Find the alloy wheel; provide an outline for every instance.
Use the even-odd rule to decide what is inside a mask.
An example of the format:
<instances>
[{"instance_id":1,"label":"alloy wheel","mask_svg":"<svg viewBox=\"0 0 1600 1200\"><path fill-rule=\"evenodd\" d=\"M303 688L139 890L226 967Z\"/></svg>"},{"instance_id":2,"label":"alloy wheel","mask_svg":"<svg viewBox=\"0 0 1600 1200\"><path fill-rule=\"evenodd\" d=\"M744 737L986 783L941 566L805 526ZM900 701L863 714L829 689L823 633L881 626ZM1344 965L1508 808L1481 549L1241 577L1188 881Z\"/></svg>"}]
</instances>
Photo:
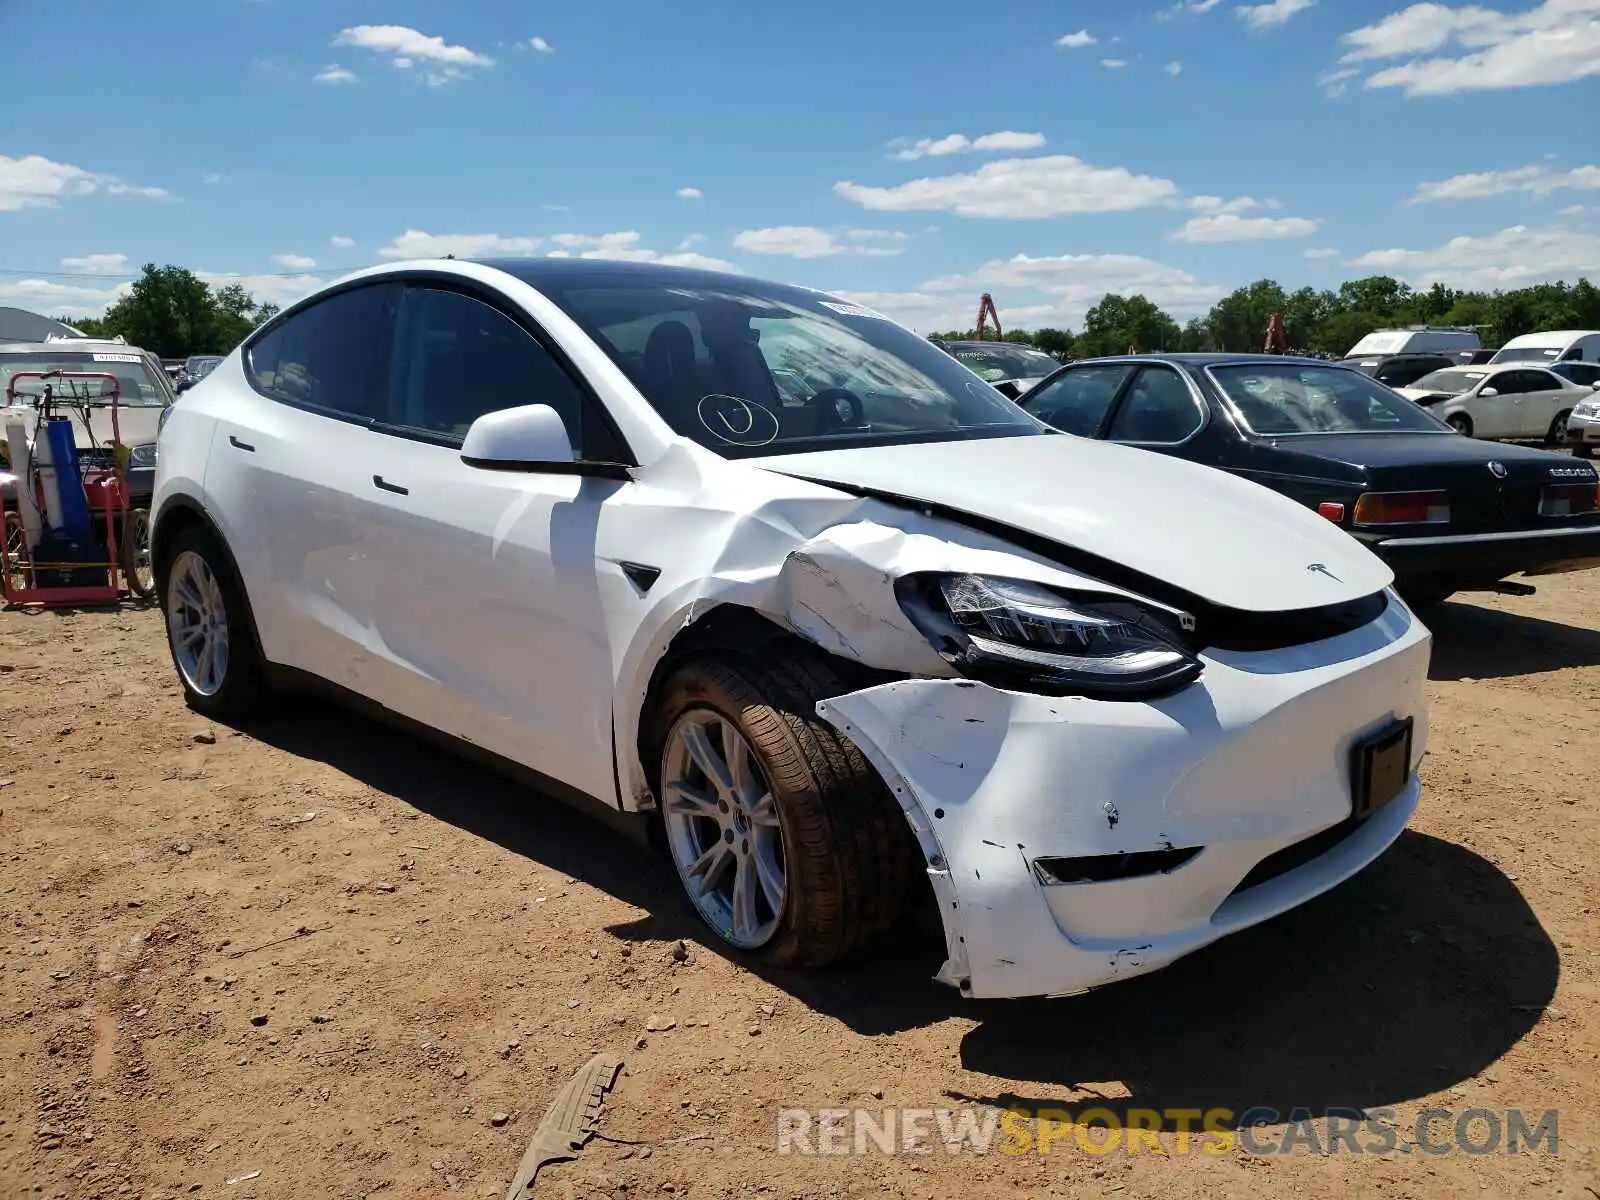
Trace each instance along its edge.
<instances>
[{"instance_id":1,"label":"alloy wheel","mask_svg":"<svg viewBox=\"0 0 1600 1200\"><path fill-rule=\"evenodd\" d=\"M229 659L230 637L227 611L221 587L211 567L202 556L191 550L185 550L176 557L170 570L166 603L168 631L175 661L187 687L202 697L216 696L226 681Z\"/></svg>"},{"instance_id":2,"label":"alloy wheel","mask_svg":"<svg viewBox=\"0 0 1600 1200\"><path fill-rule=\"evenodd\" d=\"M747 740L733 723L710 709L694 709L681 716L671 729L663 755L662 804L669 849L687 893L704 920L720 936L739 949L755 950L772 940L782 919L788 892L783 840L776 802L767 779Z\"/></svg>"}]
</instances>

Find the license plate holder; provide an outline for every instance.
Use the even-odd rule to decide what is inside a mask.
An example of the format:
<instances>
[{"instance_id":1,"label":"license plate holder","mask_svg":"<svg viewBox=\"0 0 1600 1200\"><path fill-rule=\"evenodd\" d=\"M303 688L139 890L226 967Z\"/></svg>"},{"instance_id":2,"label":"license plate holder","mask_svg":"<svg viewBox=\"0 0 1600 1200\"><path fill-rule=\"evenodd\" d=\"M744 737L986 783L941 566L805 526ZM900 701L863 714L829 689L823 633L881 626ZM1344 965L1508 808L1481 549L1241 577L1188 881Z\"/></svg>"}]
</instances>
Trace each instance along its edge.
<instances>
[{"instance_id":1,"label":"license plate holder","mask_svg":"<svg viewBox=\"0 0 1600 1200\"><path fill-rule=\"evenodd\" d=\"M1351 776L1352 818L1362 821L1388 804L1403 791L1410 777L1414 726L1414 718L1407 717L1392 722L1356 742L1351 749Z\"/></svg>"}]
</instances>

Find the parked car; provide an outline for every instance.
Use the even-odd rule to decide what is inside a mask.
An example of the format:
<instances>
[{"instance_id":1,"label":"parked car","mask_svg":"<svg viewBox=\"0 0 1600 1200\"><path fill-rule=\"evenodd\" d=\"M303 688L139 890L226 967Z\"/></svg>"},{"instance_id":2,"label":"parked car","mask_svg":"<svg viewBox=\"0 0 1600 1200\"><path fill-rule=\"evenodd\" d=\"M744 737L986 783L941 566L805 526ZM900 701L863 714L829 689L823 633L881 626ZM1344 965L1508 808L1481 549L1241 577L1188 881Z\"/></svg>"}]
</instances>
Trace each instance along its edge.
<instances>
[{"instance_id":1,"label":"parked car","mask_svg":"<svg viewBox=\"0 0 1600 1200\"><path fill-rule=\"evenodd\" d=\"M1252 355L1169 355L1156 358L1086 360L1064 368L1022 399L1024 408L1065 432L1133 445L1220 468L1293 498L1366 544L1395 571L1401 591L1418 606L1437 603L1457 591L1491 589L1513 574L1533 575L1600 566L1600 513L1596 512L1597 473L1567 456L1459 437L1429 412L1344 365Z\"/></svg>"},{"instance_id":2,"label":"parked car","mask_svg":"<svg viewBox=\"0 0 1600 1200\"><path fill-rule=\"evenodd\" d=\"M174 407L162 432L153 551L173 658L188 703L205 714L234 717L296 682L334 690L625 823L652 822L693 907L730 952L817 966L864 948L926 890L943 923L949 957L938 977L972 996L1061 995L1145 972L1317 895L1369 862L1399 835L1417 804L1430 634L1391 591L1392 572L1356 541L1299 505L1218 471L1054 434L932 344L870 310L811 290L657 264L531 259L395 263L357 272L278 313Z\"/></svg>"},{"instance_id":3,"label":"parked car","mask_svg":"<svg viewBox=\"0 0 1600 1200\"><path fill-rule=\"evenodd\" d=\"M1452 356L1442 353L1421 353L1344 359L1344 365L1360 371L1393 388L1404 387L1431 373L1457 365L1457 360Z\"/></svg>"},{"instance_id":4,"label":"parked car","mask_svg":"<svg viewBox=\"0 0 1600 1200\"><path fill-rule=\"evenodd\" d=\"M1558 445L1566 441L1566 424L1575 405L1589 398L1590 390L1541 367L1514 363L1448 368L1423 377L1410 386L1395 389L1464 435L1487 439L1527 440L1540 439Z\"/></svg>"},{"instance_id":5,"label":"parked car","mask_svg":"<svg viewBox=\"0 0 1600 1200\"><path fill-rule=\"evenodd\" d=\"M208 375L215 367L223 361L224 356L206 355L204 356L192 356L185 360L176 381L176 390L180 394L186 391Z\"/></svg>"},{"instance_id":6,"label":"parked car","mask_svg":"<svg viewBox=\"0 0 1600 1200\"><path fill-rule=\"evenodd\" d=\"M1600 362L1600 331L1565 330L1540 332L1509 339L1490 361L1496 364L1511 362L1550 365L1563 361Z\"/></svg>"},{"instance_id":7,"label":"parked car","mask_svg":"<svg viewBox=\"0 0 1600 1200\"><path fill-rule=\"evenodd\" d=\"M25 393L11 410L6 408L5 389L17 372L49 371L109 373L117 378L119 397L118 430L123 443L131 448L127 474L130 497L135 507L148 507L154 488L157 435L161 413L175 398L160 360L147 352L120 342L79 339L28 344L12 343L0 344L0 448L4 447L3 429L8 420L23 419L31 431L35 413L31 399L42 387L38 380L26 380L18 385ZM89 407L87 423L79 416L73 416L75 439L81 456L87 463L108 464L113 431L109 412L103 407ZM109 390L100 385L87 385L100 398ZM8 503L12 501L12 491L4 492Z\"/></svg>"},{"instance_id":8,"label":"parked car","mask_svg":"<svg viewBox=\"0 0 1600 1200\"><path fill-rule=\"evenodd\" d=\"M1593 388L1600 387L1600 363L1588 363L1573 361L1552 363L1547 369L1553 373L1578 385Z\"/></svg>"},{"instance_id":9,"label":"parked car","mask_svg":"<svg viewBox=\"0 0 1600 1200\"><path fill-rule=\"evenodd\" d=\"M1591 459L1595 457L1596 447L1600 445L1600 394L1592 399L1580 402L1574 409L1568 423L1568 442L1573 454L1578 458ZM1600 383L1594 389L1600 393Z\"/></svg>"},{"instance_id":10,"label":"parked car","mask_svg":"<svg viewBox=\"0 0 1600 1200\"><path fill-rule=\"evenodd\" d=\"M1403 354L1478 349L1481 343L1475 330L1419 326L1402 329L1379 330L1363 337L1346 354L1345 358L1361 358Z\"/></svg>"},{"instance_id":11,"label":"parked car","mask_svg":"<svg viewBox=\"0 0 1600 1200\"><path fill-rule=\"evenodd\" d=\"M985 381L1013 399L1022 394L1043 378L1054 372L1062 364L1049 354L1020 344L1000 341L974 340L970 341L940 341L938 345Z\"/></svg>"}]
</instances>

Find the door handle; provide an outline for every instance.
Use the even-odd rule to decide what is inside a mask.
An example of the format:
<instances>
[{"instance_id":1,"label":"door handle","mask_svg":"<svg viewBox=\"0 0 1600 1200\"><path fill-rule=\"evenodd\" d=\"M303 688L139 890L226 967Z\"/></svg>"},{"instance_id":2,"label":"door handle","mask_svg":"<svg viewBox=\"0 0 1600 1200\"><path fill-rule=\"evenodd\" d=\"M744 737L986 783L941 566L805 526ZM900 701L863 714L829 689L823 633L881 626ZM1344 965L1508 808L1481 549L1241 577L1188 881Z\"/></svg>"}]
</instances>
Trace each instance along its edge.
<instances>
[{"instance_id":1,"label":"door handle","mask_svg":"<svg viewBox=\"0 0 1600 1200\"><path fill-rule=\"evenodd\" d=\"M255 452L255 447L240 440L235 435L229 435L229 442L233 447L246 452Z\"/></svg>"},{"instance_id":2,"label":"door handle","mask_svg":"<svg viewBox=\"0 0 1600 1200\"><path fill-rule=\"evenodd\" d=\"M380 489L400 495L409 495L409 489L403 486L393 483L388 482L380 475L375 474L372 478L374 485Z\"/></svg>"}]
</instances>

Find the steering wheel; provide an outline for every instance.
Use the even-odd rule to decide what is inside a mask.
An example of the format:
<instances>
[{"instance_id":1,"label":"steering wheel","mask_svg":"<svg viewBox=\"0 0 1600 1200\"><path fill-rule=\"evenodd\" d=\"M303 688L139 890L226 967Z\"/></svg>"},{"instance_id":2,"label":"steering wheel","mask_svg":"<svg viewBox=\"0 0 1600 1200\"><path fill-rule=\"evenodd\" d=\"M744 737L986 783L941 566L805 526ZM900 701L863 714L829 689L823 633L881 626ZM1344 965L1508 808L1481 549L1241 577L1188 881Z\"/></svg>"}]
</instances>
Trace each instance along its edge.
<instances>
[{"instance_id":1,"label":"steering wheel","mask_svg":"<svg viewBox=\"0 0 1600 1200\"><path fill-rule=\"evenodd\" d=\"M867 431L871 427L866 423L863 403L855 393L843 387L830 387L817 392L806 401L806 408L823 408L825 418L819 421L819 434L852 429ZM832 421L825 420L831 415Z\"/></svg>"}]
</instances>

